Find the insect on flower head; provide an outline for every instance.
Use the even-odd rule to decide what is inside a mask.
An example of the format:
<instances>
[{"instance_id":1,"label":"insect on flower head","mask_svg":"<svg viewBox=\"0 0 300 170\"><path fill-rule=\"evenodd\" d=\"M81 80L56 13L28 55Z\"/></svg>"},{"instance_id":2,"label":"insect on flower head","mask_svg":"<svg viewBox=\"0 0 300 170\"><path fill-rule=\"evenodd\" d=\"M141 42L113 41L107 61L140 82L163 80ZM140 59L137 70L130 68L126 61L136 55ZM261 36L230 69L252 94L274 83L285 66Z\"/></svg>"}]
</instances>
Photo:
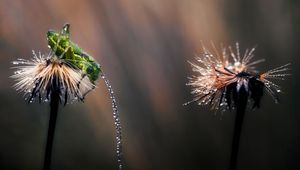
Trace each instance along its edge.
<instances>
[{"instance_id":1,"label":"insect on flower head","mask_svg":"<svg viewBox=\"0 0 300 170\"><path fill-rule=\"evenodd\" d=\"M281 92L280 87L271 81L269 79L282 79L289 74L285 73L288 69L289 64L284 65L260 74L255 68L255 65L265 60L263 59L251 61L254 56L255 47L250 50L247 49L243 55L240 54L239 45L237 42L235 51L229 46L228 48L224 48L219 52L216 47L212 43L212 51L203 45L203 52L201 56L196 57L198 64L190 62L193 71L198 74L191 77L190 76L187 85L192 86L192 93L195 97L194 99L186 104L196 101L200 105L211 105L213 109L217 110L221 108L225 109L229 108L230 109L235 108L238 101L240 93L245 93L249 102L253 103L253 108L258 108L260 105L260 101L263 95L264 88L265 88L276 102L279 100L277 94Z\"/></svg>"},{"instance_id":2,"label":"insect on flower head","mask_svg":"<svg viewBox=\"0 0 300 170\"><path fill-rule=\"evenodd\" d=\"M47 32L47 36L48 46L52 51L58 58L63 59L67 61L71 64L79 69L85 74L87 75L87 76L94 85L96 83L94 82L98 79L99 75L102 75L102 71L99 63L97 63L95 59L84 51L76 44L70 39L70 24L66 23L68 24L65 24L60 32L55 32L57 31L50 30Z\"/></svg>"},{"instance_id":3,"label":"insect on flower head","mask_svg":"<svg viewBox=\"0 0 300 170\"><path fill-rule=\"evenodd\" d=\"M18 61L14 61L13 64L17 64L15 75L11 76L11 77L16 79L17 83L13 86L19 91L24 91L31 103L37 96L42 101L48 101L53 91L59 92L60 100L66 104L68 100L83 100L86 94L90 91L95 88L95 83L100 73L102 74L99 64L90 56L86 53L76 44L70 40L70 24L65 24L60 32L56 32L50 29L47 33L47 37L48 45L51 51L50 51L49 55L45 56L40 53L37 55L34 51L32 60L27 60L19 59Z\"/></svg>"},{"instance_id":4,"label":"insect on flower head","mask_svg":"<svg viewBox=\"0 0 300 170\"><path fill-rule=\"evenodd\" d=\"M23 91L25 95L29 102L32 102L36 97L39 98L39 101L46 101L50 100L51 93L56 90L60 93L60 100L66 104L68 100L74 101L75 100L79 100L83 101L86 94L90 91L95 88L95 86L83 72L77 68L73 66L73 64L66 60L56 57L52 52L47 56L45 56L40 53L36 54L33 50L33 58L30 60L18 59L17 61L13 61L13 64L18 65L14 68L18 69L12 77L18 82L14 86L17 91Z\"/></svg>"}]
</instances>

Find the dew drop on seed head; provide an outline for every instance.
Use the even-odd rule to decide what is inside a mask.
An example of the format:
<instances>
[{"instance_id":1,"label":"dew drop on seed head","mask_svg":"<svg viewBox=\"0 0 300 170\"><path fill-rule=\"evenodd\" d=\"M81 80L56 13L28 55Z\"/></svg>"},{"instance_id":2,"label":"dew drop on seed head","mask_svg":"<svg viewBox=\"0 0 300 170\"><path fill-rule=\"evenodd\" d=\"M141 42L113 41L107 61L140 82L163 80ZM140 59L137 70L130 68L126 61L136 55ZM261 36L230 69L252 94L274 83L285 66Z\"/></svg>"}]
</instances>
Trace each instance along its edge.
<instances>
[{"instance_id":1,"label":"dew drop on seed head","mask_svg":"<svg viewBox=\"0 0 300 170\"><path fill-rule=\"evenodd\" d=\"M14 74L20 74L22 72L20 71L15 71Z\"/></svg>"}]
</instances>

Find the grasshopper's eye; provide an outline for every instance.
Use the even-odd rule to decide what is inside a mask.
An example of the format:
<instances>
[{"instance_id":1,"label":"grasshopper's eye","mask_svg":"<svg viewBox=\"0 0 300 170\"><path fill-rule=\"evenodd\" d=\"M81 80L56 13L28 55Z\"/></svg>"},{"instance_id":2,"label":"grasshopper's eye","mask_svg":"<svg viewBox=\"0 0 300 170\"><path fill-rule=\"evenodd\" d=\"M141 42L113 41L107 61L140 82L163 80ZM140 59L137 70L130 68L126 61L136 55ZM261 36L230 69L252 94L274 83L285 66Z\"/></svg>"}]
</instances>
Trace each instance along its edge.
<instances>
[{"instance_id":1,"label":"grasshopper's eye","mask_svg":"<svg viewBox=\"0 0 300 170\"><path fill-rule=\"evenodd\" d=\"M54 36L56 33L55 31L51 30L50 29L47 33L47 37L49 38Z\"/></svg>"}]
</instances>

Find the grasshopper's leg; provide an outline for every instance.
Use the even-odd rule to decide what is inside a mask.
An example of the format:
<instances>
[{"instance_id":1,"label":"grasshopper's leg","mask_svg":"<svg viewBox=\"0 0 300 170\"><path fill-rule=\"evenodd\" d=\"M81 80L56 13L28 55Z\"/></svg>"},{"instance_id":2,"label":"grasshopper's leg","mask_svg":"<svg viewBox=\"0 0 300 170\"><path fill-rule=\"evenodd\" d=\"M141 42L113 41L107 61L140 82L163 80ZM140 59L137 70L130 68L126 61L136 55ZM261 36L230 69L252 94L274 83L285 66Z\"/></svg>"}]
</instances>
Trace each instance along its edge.
<instances>
[{"instance_id":1,"label":"grasshopper's leg","mask_svg":"<svg viewBox=\"0 0 300 170\"><path fill-rule=\"evenodd\" d=\"M67 47L62 53L60 56L61 59L68 51L69 50L71 50L71 47ZM56 45L56 47L57 47L57 46Z\"/></svg>"},{"instance_id":2,"label":"grasshopper's leg","mask_svg":"<svg viewBox=\"0 0 300 170\"><path fill-rule=\"evenodd\" d=\"M66 47L59 57L60 58L64 60L69 62L71 65L69 66L73 67L77 66L76 63L73 62L76 61L73 49L71 46L67 46L69 47Z\"/></svg>"},{"instance_id":3,"label":"grasshopper's leg","mask_svg":"<svg viewBox=\"0 0 300 170\"><path fill-rule=\"evenodd\" d=\"M59 44L61 40L61 33L59 33L58 38L55 44L55 46L53 50L53 51L55 55Z\"/></svg>"},{"instance_id":4,"label":"grasshopper's leg","mask_svg":"<svg viewBox=\"0 0 300 170\"><path fill-rule=\"evenodd\" d=\"M61 29L61 33L63 36L67 36L66 37L69 41L69 32L70 24L66 23L63 27L62 31Z\"/></svg>"},{"instance_id":5,"label":"grasshopper's leg","mask_svg":"<svg viewBox=\"0 0 300 170\"><path fill-rule=\"evenodd\" d=\"M64 37L68 40L66 41L69 41L69 33L70 23L69 25L68 23L64 25L61 31L58 36L58 38L55 45L54 49L53 50L55 54L57 50L57 49L62 38L63 37ZM67 48L62 54L60 57L64 56L63 55L67 50Z\"/></svg>"}]
</instances>

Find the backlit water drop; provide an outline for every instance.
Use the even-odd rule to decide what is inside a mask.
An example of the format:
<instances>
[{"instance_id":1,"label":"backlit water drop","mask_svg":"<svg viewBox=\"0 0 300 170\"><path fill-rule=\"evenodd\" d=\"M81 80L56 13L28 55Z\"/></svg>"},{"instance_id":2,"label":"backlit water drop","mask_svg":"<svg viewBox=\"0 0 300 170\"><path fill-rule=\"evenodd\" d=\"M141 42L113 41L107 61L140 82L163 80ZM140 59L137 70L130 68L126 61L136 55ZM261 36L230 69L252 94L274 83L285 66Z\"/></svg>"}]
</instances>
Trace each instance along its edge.
<instances>
[{"instance_id":1,"label":"backlit water drop","mask_svg":"<svg viewBox=\"0 0 300 170\"><path fill-rule=\"evenodd\" d=\"M113 115L115 127L116 133L116 148L117 158L118 166L119 170L121 170L123 168L122 161L122 146L121 142L122 138L121 131L121 125L120 118L117 107L116 101L113 90L110 84L108 79L106 78L104 74L101 76L105 83L107 88L108 89L112 104Z\"/></svg>"}]
</instances>

